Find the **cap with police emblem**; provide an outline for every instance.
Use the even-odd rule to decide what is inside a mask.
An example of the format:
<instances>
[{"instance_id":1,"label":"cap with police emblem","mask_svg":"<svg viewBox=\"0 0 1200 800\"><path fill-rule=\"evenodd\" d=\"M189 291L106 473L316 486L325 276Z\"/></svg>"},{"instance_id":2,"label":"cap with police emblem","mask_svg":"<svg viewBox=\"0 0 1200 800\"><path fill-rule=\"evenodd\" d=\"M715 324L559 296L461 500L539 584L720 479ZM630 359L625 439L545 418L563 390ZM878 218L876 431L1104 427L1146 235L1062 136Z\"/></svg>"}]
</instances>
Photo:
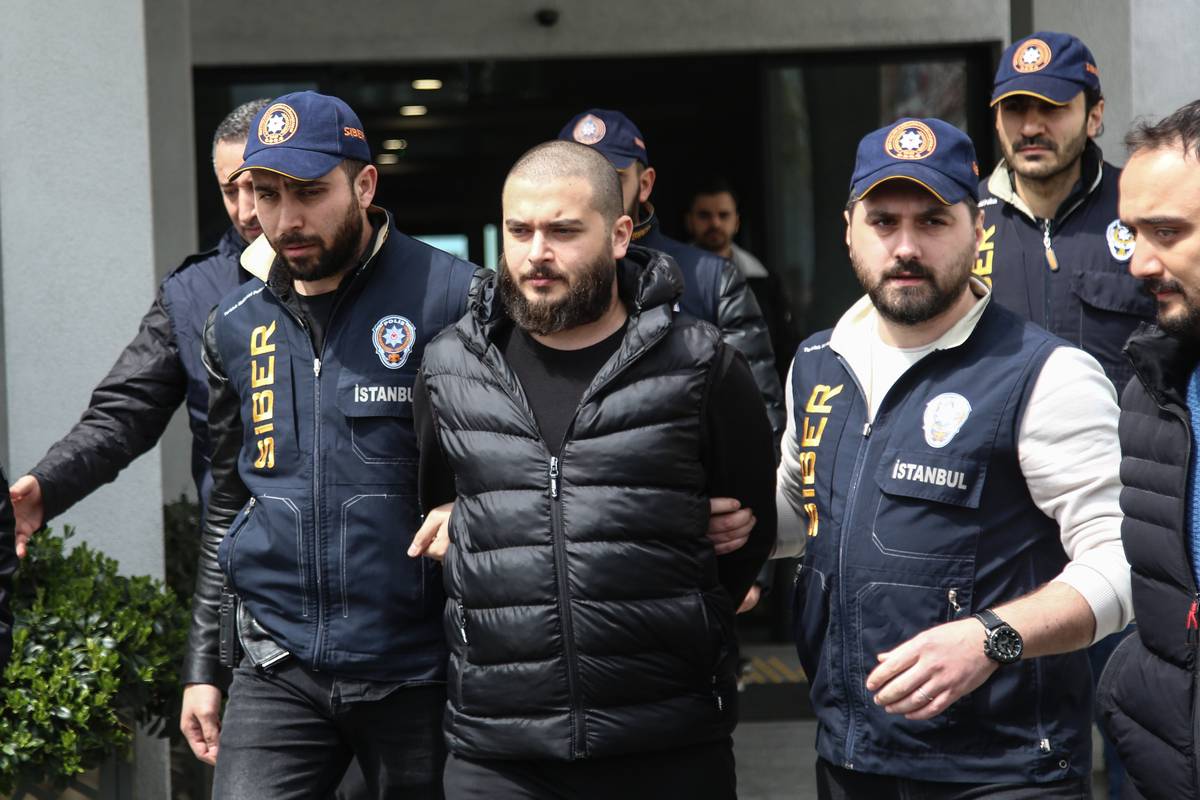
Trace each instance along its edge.
<instances>
[{"instance_id":1,"label":"cap with police emblem","mask_svg":"<svg viewBox=\"0 0 1200 800\"><path fill-rule=\"evenodd\" d=\"M1085 89L1100 90L1099 73L1093 55L1083 42L1070 34L1050 32L1039 32L1019 40L1007 48L1002 55L995 77L991 106L1012 95L1029 95L1056 105L1065 105Z\"/></svg>"},{"instance_id":2,"label":"cap with police emblem","mask_svg":"<svg viewBox=\"0 0 1200 800\"><path fill-rule=\"evenodd\" d=\"M265 169L297 180L308 181L320 178L346 159L371 162L371 154L361 122L353 110L342 99L310 91L282 95L259 113L251 127L241 166L229 175L229 180L249 169Z\"/></svg>"},{"instance_id":3,"label":"cap with police emblem","mask_svg":"<svg viewBox=\"0 0 1200 800\"><path fill-rule=\"evenodd\" d=\"M557 137L561 140L575 141L592 147L604 155L617 170L627 169L634 161L640 161L644 166L649 164L647 150L640 130L627 116L618 111L602 109L590 109L577 115L568 122Z\"/></svg>"},{"instance_id":4,"label":"cap with police emblem","mask_svg":"<svg viewBox=\"0 0 1200 800\"><path fill-rule=\"evenodd\" d=\"M866 135L859 143L850 189L851 200L859 200L885 181L901 179L913 182L923 187L944 204L952 205L969 198L978 200L978 168L973 144L967 135L956 127L939 119L904 119Z\"/></svg>"}]
</instances>

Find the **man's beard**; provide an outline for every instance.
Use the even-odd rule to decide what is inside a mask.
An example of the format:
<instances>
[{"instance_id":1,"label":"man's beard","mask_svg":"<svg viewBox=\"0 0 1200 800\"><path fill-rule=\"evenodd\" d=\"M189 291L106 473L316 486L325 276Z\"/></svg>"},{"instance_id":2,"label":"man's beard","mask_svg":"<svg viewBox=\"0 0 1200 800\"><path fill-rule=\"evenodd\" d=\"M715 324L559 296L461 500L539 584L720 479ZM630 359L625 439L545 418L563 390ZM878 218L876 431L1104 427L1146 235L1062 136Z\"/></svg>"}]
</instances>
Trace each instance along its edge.
<instances>
[{"instance_id":1,"label":"man's beard","mask_svg":"<svg viewBox=\"0 0 1200 800\"><path fill-rule=\"evenodd\" d=\"M851 249L850 256L856 274L878 312L884 319L902 325L916 325L937 317L951 307L962 294L968 283L976 252L972 244L955 261L956 269L944 278L941 285L932 270L916 260L898 261L884 273L878 281L869 285L866 272ZM914 286L888 287L887 280L899 277L923 277L924 282Z\"/></svg>"},{"instance_id":2,"label":"man's beard","mask_svg":"<svg viewBox=\"0 0 1200 800\"><path fill-rule=\"evenodd\" d=\"M1005 154L1008 166L1022 178L1033 181L1047 181L1065 172L1080 160L1088 139L1086 121L1084 126L1076 137L1064 143L1061 148L1048 138L1040 136L1023 137L1012 143ZM1017 155L1020 149L1028 146L1038 146L1048 149L1054 156L1058 156L1058 161L1048 161L1044 155L1037 163L1018 162Z\"/></svg>"},{"instance_id":3,"label":"man's beard","mask_svg":"<svg viewBox=\"0 0 1200 800\"><path fill-rule=\"evenodd\" d=\"M1184 313L1166 316L1161 302L1158 306L1157 324L1164 331L1178 338L1193 342L1200 342L1200 309L1187 294L1182 284L1175 280L1147 279L1143 284L1146 291L1152 294L1163 291L1177 291L1184 305Z\"/></svg>"},{"instance_id":4,"label":"man's beard","mask_svg":"<svg viewBox=\"0 0 1200 800\"><path fill-rule=\"evenodd\" d=\"M501 301L507 313L521 329L542 336L581 326L598 320L610 307L616 270L616 262L610 252L595 257L575 278L570 279L563 273L541 264L521 277L522 281L533 278L550 278L563 281L567 286L567 294L558 300L538 299L530 300L512 275L512 271L503 260L499 266L498 290Z\"/></svg>"},{"instance_id":5,"label":"man's beard","mask_svg":"<svg viewBox=\"0 0 1200 800\"><path fill-rule=\"evenodd\" d=\"M357 255L361 243L364 226L362 215L355 205L351 204L345 217L335 233L331 245L326 249L319 237L293 233L285 234L271 244L276 251L290 278L295 281L314 282L334 276L346 270ZM318 249L316 255L304 257L301 261L290 260L281 253L285 246L316 245Z\"/></svg>"},{"instance_id":6,"label":"man's beard","mask_svg":"<svg viewBox=\"0 0 1200 800\"><path fill-rule=\"evenodd\" d=\"M721 252L730 246L730 237L726 236L725 232L719 228L708 228L703 230L697 239L697 243L703 248L711 252Z\"/></svg>"}]
</instances>

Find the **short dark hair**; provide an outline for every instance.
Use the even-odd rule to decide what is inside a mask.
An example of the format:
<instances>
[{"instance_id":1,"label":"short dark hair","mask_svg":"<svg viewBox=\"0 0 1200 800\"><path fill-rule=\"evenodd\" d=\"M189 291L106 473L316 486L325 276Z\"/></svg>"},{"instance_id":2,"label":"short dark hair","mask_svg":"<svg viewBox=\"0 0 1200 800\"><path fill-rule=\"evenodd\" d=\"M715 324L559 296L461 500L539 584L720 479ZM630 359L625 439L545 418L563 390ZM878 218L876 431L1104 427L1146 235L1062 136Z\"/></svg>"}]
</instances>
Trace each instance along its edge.
<instances>
[{"instance_id":1,"label":"short dark hair","mask_svg":"<svg viewBox=\"0 0 1200 800\"><path fill-rule=\"evenodd\" d=\"M1183 106L1168 116L1153 124L1143 119L1136 122L1125 138L1125 145L1130 156L1142 151L1173 148L1177 147L1183 151L1184 155L1200 160L1200 100L1196 100Z\"/></svg>"},{"instance_id":2,"label":"short dark hair","mask_svg":"<svg viewBox=\"0 0 1200 800\"><path fill-rule=\"evenodd\" d=\"M339 166L346 175L349 182L352 186L358 176L369 163L359 160L347 158L340 162Z\"/></svg>"},{"instance_id":3,"label":"short dark hair","mask_svg":"<svg viewBox=\"0 0 1200 800\"><path fill-rule=\"evenodd\" d=\"M217 145L223 142L242 142L248 138L250 126L259 113L271 103L271 98L259 98L239 105L231 111L219 124L214 134L212 146L214 153Z\"/></svg>"},{"instance_id":4,"label":"short dark hair","mask_svg":"<svg viewBox=\"0 0 1200 800\"><path fill-rule=\"evenodd\" d=\"M730 195L736 208L739 204L738 195L729 181L720 176L710 176L695 184L689 197L688 210L690 211L698 197L726 193Z\"/></svg>"},{"instance_id":5,"label":"short dark hair","mask_svg":"<svg viewBox=\"0 0 1200 800\"><path fill-rule=\"evenodd\" d=\"M592 205L610 226L624 213L623 198L619 176L609 161L595 149L573 141L553 140L535 146L522 155L510 170L505 180L505 187L513 177L527 177L546 180L565 177L581 177L587 180L592 189Z\"/></svg>"}]
</instances>

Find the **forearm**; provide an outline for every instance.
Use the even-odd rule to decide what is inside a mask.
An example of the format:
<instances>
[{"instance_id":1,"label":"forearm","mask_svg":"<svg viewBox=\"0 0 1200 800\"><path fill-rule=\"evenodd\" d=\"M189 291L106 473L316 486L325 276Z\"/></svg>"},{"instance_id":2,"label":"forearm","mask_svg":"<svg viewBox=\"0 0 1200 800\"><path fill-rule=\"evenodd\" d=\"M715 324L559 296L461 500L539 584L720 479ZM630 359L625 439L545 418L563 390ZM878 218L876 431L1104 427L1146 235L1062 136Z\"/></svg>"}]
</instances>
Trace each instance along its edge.
<instances>
[{"instance_id":1,"label":"forearm","mask_svg":"<svg viewBox=\"0 0 1200 800\"><path fill-rule=\"evenodd\" d=\"M413 402L414 427L419 451L418 488L420 507L426 512L443 504L453 502L456 496L455 477L438 438L436 421L423 373L419 373L414 385Z\"/></svg>"},{"instance_id":2,"label":"forearm","mask_svg":"<svg viewBox=\"0 0 1200 800\"><path fill-rule=\"evenodd\" d=\"M706 410L707 445L705 462L711 497L733 497L754 511L756 523L744 547L718 557L719 580L734 600L740 602L752 585L774 546L776 527L774 495L775 454L773 438L763 402L743 357L729 349L726 368L713 384Z\"/></svg>"},{"instance_id":3,"label":"forearm","mask_svg":"<svg viewBox=\"0 0 1200 800\"><path fill-rule=\"evenodd\" d=\"M1088 602L1076 589L1066 583L1054 581L1019 599L997 606L993 611L1020 634L1024 643L1023 658L1030 658L1071 652L1089 646L1093 640L1096 624L1095 618Z\"/></svg>"}]
</instances>

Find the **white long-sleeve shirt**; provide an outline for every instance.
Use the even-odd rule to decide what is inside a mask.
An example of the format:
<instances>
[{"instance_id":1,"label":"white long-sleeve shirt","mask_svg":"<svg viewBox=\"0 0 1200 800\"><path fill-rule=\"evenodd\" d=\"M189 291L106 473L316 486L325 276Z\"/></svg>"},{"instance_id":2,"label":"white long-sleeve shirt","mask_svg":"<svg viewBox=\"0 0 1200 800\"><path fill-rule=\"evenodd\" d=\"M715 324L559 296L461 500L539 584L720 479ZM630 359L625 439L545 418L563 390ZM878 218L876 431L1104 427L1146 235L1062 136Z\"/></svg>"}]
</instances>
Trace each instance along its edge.
<instances>
[{"instance_id":1,"label":"white long-sleeve shirt","mask_svg":"<svg viewBox=\"0 0 1200 800\"><path fill-rule=\"evenodd\" d=\"M1062 546L1070 562L1055 579L1076 588L1090 606L1096 619L1095 641L1126 626L1133 618L1130 573L1120 537L1120 449L1117 434L1119 411L1115 391L1096 360L1078 347L1062 346L1051 352L1038 375L1020 423L1017 447L1020 468L1036 506L1059 525ZM925 347L905 349L886 346L878 335L878 315L868 297L863 297L842 316L831 335L830 347L846 361L865 393L871 420L890 387L913 365L933 351L958 346L969 337L991 298L985 286L972 278L972 288L980 298L969 312L941 337ZM773 557L802 556L806 540L800 479L799 450L791 391L785 391L788 415L777 481L778 542Z\"/></svg>"}]
</instances>

